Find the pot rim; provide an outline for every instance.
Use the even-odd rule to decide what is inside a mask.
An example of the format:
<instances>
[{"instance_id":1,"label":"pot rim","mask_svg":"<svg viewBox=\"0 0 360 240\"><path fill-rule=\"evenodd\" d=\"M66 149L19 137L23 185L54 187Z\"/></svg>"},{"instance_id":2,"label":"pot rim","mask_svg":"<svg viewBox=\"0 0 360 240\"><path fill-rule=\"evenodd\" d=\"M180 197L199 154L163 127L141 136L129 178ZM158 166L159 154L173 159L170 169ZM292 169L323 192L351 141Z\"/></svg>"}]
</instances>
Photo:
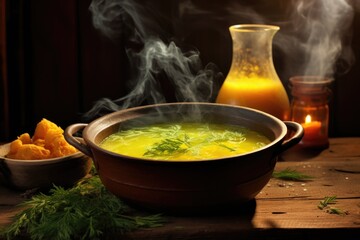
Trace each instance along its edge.
<instances>
[{"instance_id":1,"label":"pot rim","mask_svg":"<svg viewBox=\"0 0 360 240\"><path fill-rule=\"evenodd\" d=\"M287 128L284 122L272 115L262 111L255 109L247 107L234 105L217 103L199 102L174 102L170 103L162 103L139 106L120 110L112 113L107 114L96 119L91 122L84 128L83 133L83 138L88 145L97 150L104 152L109 155L116 157L120 157L131 160L150 162L163 163L192 163L201 162L218 161L235 158L252 154L254 154L263 150L271 147L277 144L282 141L287 133ZM254 150L248 152L230 156L218 158L205 159L187 160L182 160L180 159L176 160L154 159L143 157L145 158L139 158L113 152L102 148L92 140L89 139L89 132L93 126L105 119L110 118L111 116L129 112L135 112L144 109L154 108L164 106L179 106L182 105L192 105L215 106L220 106L229 108L233 108L242 109L248 111L255 112L268 118L276 122L281 129L281 132L278 137L277 137L268 144L264 146Z\"/></svg>"}]
</instances>

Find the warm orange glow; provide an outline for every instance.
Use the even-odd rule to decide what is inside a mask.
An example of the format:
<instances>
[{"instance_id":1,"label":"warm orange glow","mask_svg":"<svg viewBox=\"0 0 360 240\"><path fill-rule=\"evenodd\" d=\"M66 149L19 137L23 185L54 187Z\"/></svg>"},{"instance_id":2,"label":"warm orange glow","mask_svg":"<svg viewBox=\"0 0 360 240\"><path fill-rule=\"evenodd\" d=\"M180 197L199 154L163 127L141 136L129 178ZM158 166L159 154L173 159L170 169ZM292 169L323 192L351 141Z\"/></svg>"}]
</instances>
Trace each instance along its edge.
<instances>
[{"instance_id":1,"label":"warm orange glow","mask_svg":"<svg viewBox=\"0 0 360 240\"><path fill-rule=\"evenodd\" d=\"M217 103L222 103L250 107L269 113L283 120L287 120L290 108L288 99L285 91L280 81L275 81L271 79L256 77L247 78L245 77L240 79L233 76L229 75L223 85L216 100Z\"/></svg>"},{"instance_id":2,"label":"warm orange glow","mask_svg":"<svg viewBox=\"0 0 360 240\"><path fill-rule=\"evenodd\" d=\"M302 125L304 129L304 136L302 140L304 142L315 142L323 139L324 137L322 133L321 132L321 126L322 126L321 122L317 121L312 121L312 119L310 115L307 115L305 118L305 123L302 124Z\"/></svg>"}]
</instances>

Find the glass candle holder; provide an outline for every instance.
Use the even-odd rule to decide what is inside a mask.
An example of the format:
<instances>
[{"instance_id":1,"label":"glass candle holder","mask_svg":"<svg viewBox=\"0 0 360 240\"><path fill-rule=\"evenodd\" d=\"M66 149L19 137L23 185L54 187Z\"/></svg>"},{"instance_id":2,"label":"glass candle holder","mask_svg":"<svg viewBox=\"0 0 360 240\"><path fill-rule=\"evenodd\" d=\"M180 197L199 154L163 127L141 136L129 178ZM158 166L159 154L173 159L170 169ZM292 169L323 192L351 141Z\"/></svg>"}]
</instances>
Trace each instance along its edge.
<instances>
[{"instance_id":1,"label":"glass candle holder","mask_svg":"<svg viewBox=\"0 0 360 240\"><path fill-rule=\"evenodd\" d=\"M299 144L307 148L317 148L321 149L329 147L328 135L329 117L329 111L328 102L332 94L329 85L332 83L333 79L317 76L296 76L290 78L290 84L292 97L291 104L291 120L300 123L304 129L304 136Z\"/></svg>"}]
</instances>

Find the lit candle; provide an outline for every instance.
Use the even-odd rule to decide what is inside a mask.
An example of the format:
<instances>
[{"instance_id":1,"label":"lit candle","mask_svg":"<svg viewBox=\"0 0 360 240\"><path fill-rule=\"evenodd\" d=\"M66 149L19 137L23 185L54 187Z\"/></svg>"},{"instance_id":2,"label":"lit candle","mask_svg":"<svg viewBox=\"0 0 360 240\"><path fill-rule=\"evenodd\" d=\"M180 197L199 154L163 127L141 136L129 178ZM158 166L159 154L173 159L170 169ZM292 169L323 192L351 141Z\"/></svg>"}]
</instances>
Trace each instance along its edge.
<instances>
[{"instance_id":1,"label":"lit candle","mask_svg":"<svg viewBox=\"0 0 360 240\"><path fill-rule=\"evenodd\" d=\"M311 142L316 143L316 141L323 140L324 138L324 136L322 136L321 129L321 122L317 121L312 121L311 116L309 115L307 115L305 119L305 123L302 123L302 125L304 129L304 135L302 141L303 143L307 143Z\"/></svg>"},{"instance_id":2,"label":"lit candle","mask_svg":"<svg viewBox=\"0 0 360 240\"><path fill-rule=\"evenodd\" d=\"M296 122L301 123L304 129L304 135L300 145L306 148L319 149L323 149L329 146L328 134L329 112L328 101L331 95L331 91L329 87L333 80L319 76L295 76L290 78L292 98L291 107L291 119Z\"/></svg>"}]
</instances>

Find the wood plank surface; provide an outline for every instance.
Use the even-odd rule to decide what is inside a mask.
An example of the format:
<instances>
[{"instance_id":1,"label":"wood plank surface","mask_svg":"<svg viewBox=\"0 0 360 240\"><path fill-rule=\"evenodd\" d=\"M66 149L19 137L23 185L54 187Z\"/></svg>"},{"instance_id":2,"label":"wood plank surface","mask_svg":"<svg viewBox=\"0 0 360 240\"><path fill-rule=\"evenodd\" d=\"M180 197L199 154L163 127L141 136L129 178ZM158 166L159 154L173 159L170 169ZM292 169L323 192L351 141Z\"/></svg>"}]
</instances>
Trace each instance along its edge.
<instances>
[{"instance_id":1,"label":"wood plank surface","mask_svg":"<svg viewBox=\"0 0 360 240\"><path fill-rule=\"evenodd\" d=\"M239 239L239 237L246 239L314 239L335 238L344 239L360 239L360 138L340 138L331 140L329 148L316 153L297 149L291 150L281 156L276 166L277 171L289 168L300 171L305 174L313 176L311 180L305 182L287 181L272 178L255 199L237 209L199 216L166 216L168 221L164 226L156 228L139 230L121 237L128 239ZM24 200L22 193L0 186L0 227L10 223L10 218L18 211L16 205ZM337 203L332 206L343 210L346 214L341 215L333 214L318 208L319 203L326 196L333 196L337 195ZM302 155L302 160L297 159Z\"/></svg>"}]
</instances>

